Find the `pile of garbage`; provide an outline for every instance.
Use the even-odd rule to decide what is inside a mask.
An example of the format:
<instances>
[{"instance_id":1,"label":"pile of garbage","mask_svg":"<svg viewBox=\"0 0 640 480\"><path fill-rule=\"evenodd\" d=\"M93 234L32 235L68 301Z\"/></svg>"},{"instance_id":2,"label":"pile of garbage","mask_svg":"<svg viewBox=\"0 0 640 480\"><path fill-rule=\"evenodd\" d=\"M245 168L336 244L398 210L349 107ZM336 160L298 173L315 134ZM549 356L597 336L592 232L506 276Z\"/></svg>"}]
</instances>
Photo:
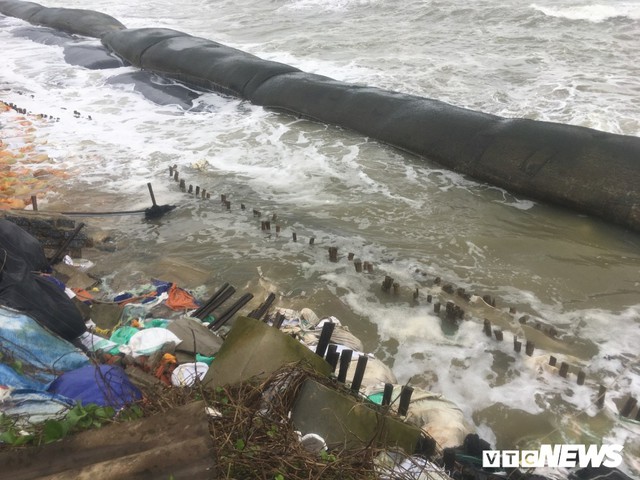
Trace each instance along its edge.
<instances>
[{"instance_id":1,"label":"pile of garbage","mask_svg":"<svg viewBox=\"0 0 640 480\"><path fill-rule=\"evenodd\" d=\"M20 478L37 478L45 474L63 473L74 479L90 471L102 478L125 478L150 469L161 479L179 473L194 478L314 478L446 479L453 478L489 478L506 472L481 469L482 451L491 448L467 426L461 410L442 395L400 384L391 369L364 349L362 342L334 316L322 318L309 309L270 308L274 295L254 310L227 323L253 295L245 294L223 313L215 312L236 290L225 284L206 301L174 283L158 280L97 300L96 290L63 284L61 270L90 268L92 262L66 259L60 266L52 265L36 239L7 219L0 219L0 462ZM39 449L1 452L28 443L36 445L58 441L75 427L96 428L109 424L98 437L87 431ZM62 451L79 450L71 465L60 460ZM105 438L119 439L127 445L99 448ZM172 437L173 451L167 456L164 435ZM130 420L123 431L114 422ZM514 468L508 473L522 475Z\"/></svg>"}]
</instances>

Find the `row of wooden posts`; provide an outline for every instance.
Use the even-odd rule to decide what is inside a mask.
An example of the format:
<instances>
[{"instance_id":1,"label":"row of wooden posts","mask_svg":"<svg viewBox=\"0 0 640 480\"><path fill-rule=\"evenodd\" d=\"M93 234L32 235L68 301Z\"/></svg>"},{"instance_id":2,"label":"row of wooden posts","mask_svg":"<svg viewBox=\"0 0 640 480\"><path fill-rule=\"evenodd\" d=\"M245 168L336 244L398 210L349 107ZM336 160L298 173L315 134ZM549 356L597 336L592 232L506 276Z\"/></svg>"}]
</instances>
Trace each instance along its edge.
<instances>
[{"instance_id":1,"label":"row of wooden posts","mask_svg":"<svg viewBox=\"0 0 640 480\"><path fill-rule=\"evenodd\" d=\"M321 337L316 352L328 361L335 370L340 362L338 381L344 381L351 360L352 350L343 350L342 355L336 353L336 345L328 345L328 339ZM199 186L187 185L184 179L180 179L179 173L176 166L169 166L169 176L179 183L182 191L203 199L211 199L211 193ZM349 252L346 259L353 263L356 272L373 273L374 269L373 263L356 258L354 253ZM456 321L464 317L464 309L449 300L445 306L445 320ZM358 391L366 366L367 356L360 355L354 379L351 386L352 390ZM387 274L383 280L381 288L385 292L400 295L400 284ZM399 415L405 415L411 397L412 387L406 386L400 396ZM497 341L504 341L503 331L499 329L492 329L490 320L484 319L483 330L488 337L495 337ZM625 417L629 416L637 405L636 399L630 396L620 414ZM468 300L471 296L461 288L456 290L451 284L447 284L442 287L443 291L451 294L455 293ZM603 408L607 388L600 384L596 403L599 408ZM261 220L261 231L270 232L272 227L271 222L277 222L277 216L274 212L270 220ZM429 304L433 303L434 314L440 314L442 306L440 302L433 302L433 296L429 294L425 297ZM338 262L338 247L333 246L328 248L329 260L333 262ZM558 370L560 376L564 378L568 377L570 365L562 361ZM536 345L530 341L525 341L525 354L532 357ZM585 371L579 370L576 375L577 385L584 385L586 376ZM514 334L513 341L514 352L520 353L522 349L522 343ZM385 387L385 395L383 399L383 405L388 405L393 385ZM220 200L227 210L231 210L231 203L224 194L220 194ZM274 327L280 328L284 319L284 315L280 315L275 318ZM489 305L495 307L495 299L489 296L484 296L483 300ZM556 366L558 360L553 356L549 356L549 366ZM413 293L413 300L417 303L419 296L419 291L417 287ZM254 208L252 212L254 217L262 217L262 212ZM278 236L281 232L281 225L275 223L275 232ZM298 239L296 232L292 232L292 240L297 243ZM312 235L308 241L309 245L314 245L315 239ZM434 279L436 286L442 282L439 276ZM326 322L325 327L332 330L332 323ZM246 205L241 202L240 209L246 211ZM636 420L640 420L640 408L638 408ZM513 307L509 312L514 313Z\"/></svg>"}]
</instances>

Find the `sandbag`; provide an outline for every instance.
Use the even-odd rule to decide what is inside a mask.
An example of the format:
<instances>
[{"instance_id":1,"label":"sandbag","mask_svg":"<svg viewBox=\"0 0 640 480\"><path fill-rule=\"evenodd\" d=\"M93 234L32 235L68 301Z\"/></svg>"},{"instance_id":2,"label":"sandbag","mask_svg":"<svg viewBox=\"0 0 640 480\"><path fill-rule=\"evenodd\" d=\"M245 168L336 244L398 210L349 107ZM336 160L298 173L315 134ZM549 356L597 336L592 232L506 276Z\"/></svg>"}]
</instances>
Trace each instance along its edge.
<instances>
[{"instance_id":1,"label":"sandbag","mask_svg":"<svg viewBox=\"0 0 640 480\"><path fill-rule=\"evenodd\" d=\"M413 392L406 417L406 421L419 427L434 439L441 448L457 447L463 444L464 440L471 430L464 418L463 412L452 402L439 394L415 388ZM395 385L392 396L392 407L397 410L402 389L401 385Z\"/></svg>"}]
</instances>

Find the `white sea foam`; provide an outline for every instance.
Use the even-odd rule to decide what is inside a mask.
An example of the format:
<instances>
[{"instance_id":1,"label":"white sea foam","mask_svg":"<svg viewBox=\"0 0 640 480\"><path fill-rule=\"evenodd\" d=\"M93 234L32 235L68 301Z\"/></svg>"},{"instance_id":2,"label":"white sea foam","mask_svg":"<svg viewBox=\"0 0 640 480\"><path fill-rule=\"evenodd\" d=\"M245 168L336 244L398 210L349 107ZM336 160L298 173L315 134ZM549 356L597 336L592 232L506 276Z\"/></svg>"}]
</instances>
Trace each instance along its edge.
<instances>
[{"instance_id":1,"label":"white sea foam","mask_svg":"<svg viewBox=\"0 0 640 480\"><path fill-rule=\"evenodd\" d=\"M565 18L571 20L582 20L592 22L602 22L614 18L627 18L633 20L640 20L640 4L636 2L616 2L616 5L599 4L564 6L544 6L537 4L531 4L532 8L543 13L548 16L554 17Z\"/></svg>"}]
</instances>

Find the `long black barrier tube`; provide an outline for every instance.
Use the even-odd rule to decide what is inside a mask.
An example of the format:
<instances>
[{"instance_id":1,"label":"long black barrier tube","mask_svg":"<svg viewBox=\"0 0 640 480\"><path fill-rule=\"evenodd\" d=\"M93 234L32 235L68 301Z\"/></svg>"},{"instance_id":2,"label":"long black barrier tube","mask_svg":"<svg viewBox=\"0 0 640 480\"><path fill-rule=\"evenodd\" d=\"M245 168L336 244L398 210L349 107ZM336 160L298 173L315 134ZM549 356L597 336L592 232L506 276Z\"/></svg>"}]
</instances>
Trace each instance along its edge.
<instances>
[{"instance_id":1,"label":"long black barrier tube","mask_svg":"<svg viewBox=\"0 0 640 480\"><path fill-rule=\"evenodd\" d=\"M344 83L330 78L303 72L292 66L266 60L212 41L173 30L158 28L127 29L114 18L95 12L73 9L49 9L33 3L16 0L0 0L0 13L71 32L99 38L107 48L136 66L198 86L247 99L255 104L349 129L481 180L529 197L567 207L640 231L640 138L607 133L583 127L523 119L509 119L457 107L432 99Z\"/></svg>"}]
</instances>

